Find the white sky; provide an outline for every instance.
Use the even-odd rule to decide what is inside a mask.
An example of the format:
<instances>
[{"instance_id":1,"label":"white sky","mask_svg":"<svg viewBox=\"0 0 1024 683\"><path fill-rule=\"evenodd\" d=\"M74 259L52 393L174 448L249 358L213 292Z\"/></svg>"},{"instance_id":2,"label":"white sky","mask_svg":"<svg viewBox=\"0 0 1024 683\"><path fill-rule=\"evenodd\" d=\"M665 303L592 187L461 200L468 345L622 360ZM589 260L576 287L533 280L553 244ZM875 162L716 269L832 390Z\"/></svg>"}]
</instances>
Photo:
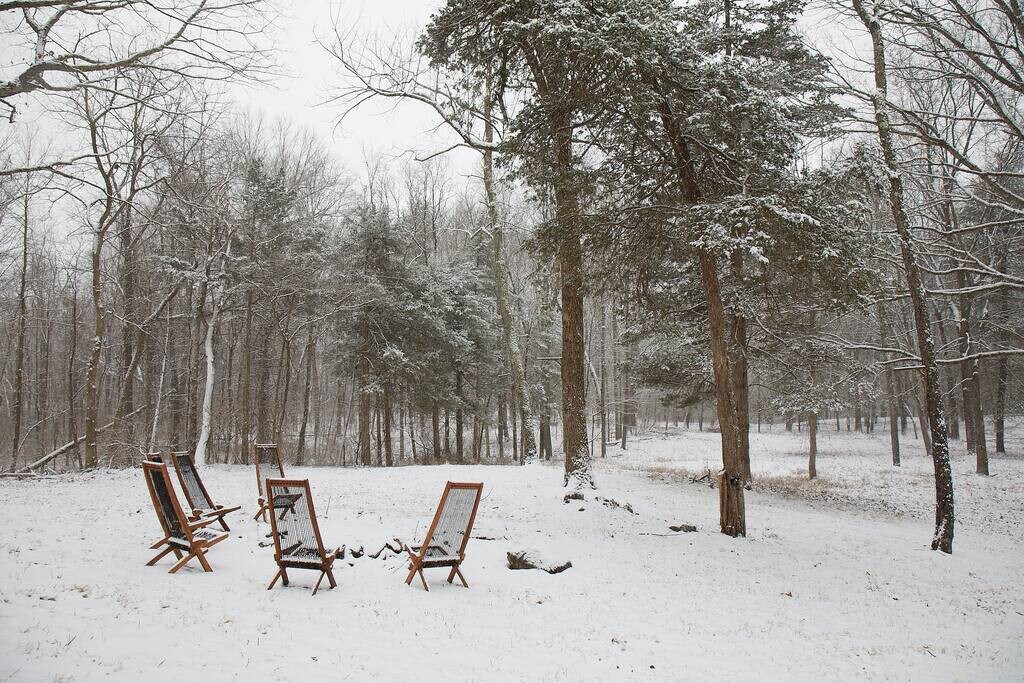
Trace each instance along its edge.
<instances>
[{"instance_id":1,"label":"white sky","mask_svg":"<svg viewBox=\"0 0 1024 683\"><path fill-rule=\"evenodd\" d=\"M275 42L280 62L290 75L260 89L239 89L236 96L241 104L260 109L270 115L283 115L314 130L350 169L358 171L365 154L378 154L386 158L429 153L448 147L456 139L438 127L438 118L425 106L415 102L376 101L365 104L347 117L340 126L333 125L340 107L323 104L331 88L342 83L342 77L332 59L316 41L332 42L335 21L344 31L352 30L356 36L379 37L388 43L394 34L413 37L423 28L432 13L443 4L442 0L302 0L284 8ZM800 23L810 44L841 62L850 63L849 55L863 52L865 38L862 29L829 8L830 0L817 0L808 9ZM451 168L458 174L475 175L479 157L471 151L461 150L446 155Z\"/></svg>"},{"instance_id":2,"label":"white sky","mask_svg":"<svg viewBox=\"0 0 1024 683\"><path fill-rule=\"evenodd\" d=\"M264 112L268 117L282 116L313 130L347 168L358 173L366 156L393 158L420 156L446 148L456 140L438 124L438 118L424 105L415 102L371 101L349 115L340 125L335 125L341 107L324 103L331 89L343 83L343 77L333 59L317 41L333 42L335 22L350 35L390 42L396 34L412 39L421 29L443 0L275 0L282 12L274 35L265 36L264 46L273 50L285 75L259 87L231 86L228 94L241 106ZM833 0L818 0L801 22L810 43L847 63L844 53L862 51L863 31L844 27L836 13L823 8ZM55 152L72 143L46 120L46 97L20 98L18 120L3 132L23 139L34 138L34 148L49 147ZM449 168L461 175L476 177L479 160L473 151L461 150L447 154ZM11 67L20 53L0 44L0 73Z\"/></svg>"},{"instance_id":3,"label":"white sky","mask_svg":"<svg viewBox=\"0 0 1024 683\"><path fill-rule=\"evenodd\" d=\"M424 105L411 102L371 101L347 116L340 125L334 125L341 107L323 103L332 88L344 82L337 66L317 40L333 43L335 20L344 32L351 30L358 36L378 36L389 42L391 34L414 36L426 23L431 13L442 4L439 0L308 0L284 9L274 41L274 50L280 50L278 58L287 75L266 86L255 88L238 88L235 96L241 105L263 110L269 116L282 115L315 131L350 169L358 171L365 154L378 154L386 158L426 154L443 149L454 142L454 138L438 127L438 118ZM464 150L449 155L452 169L461 173L475 173L476 153Z\"/></svg>"}]
</instances>

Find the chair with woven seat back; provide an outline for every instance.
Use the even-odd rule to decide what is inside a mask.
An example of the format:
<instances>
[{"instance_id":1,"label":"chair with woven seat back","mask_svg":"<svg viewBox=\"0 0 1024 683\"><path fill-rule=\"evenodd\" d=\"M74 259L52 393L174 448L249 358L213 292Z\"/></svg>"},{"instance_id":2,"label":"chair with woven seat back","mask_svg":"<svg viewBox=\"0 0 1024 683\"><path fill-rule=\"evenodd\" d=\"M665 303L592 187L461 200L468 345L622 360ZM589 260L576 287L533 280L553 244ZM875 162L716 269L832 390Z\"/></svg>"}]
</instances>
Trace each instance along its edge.
<instances>
[{"instance_id":1,"label":"chair with woven seat back","mask_svg":"<svg viewBox=\"0 0 1024 683\"><path fill-rule=\"evenodd\" d=\"M151 545L151 549L164 548L148 562L146 566L151 566L169 553L173 553L178 561L168 572L175 573L195 557L205 572L213 571L204 555L209 548L227 538L228 533L214 531L204 528L214 522L215 518L190 520L182 509L174 492L166 463L145 462L141 464L154 508L165 536Z\"/></svg>"},{"instance_id":2,"label":"chair with woven seat back","mask_svg":"<svg viewBox=\"0 0 1024 683\"><path fill-rule=\"evenodd\" d=\"M226 507L215 503L209 494L195 466L191 455L187 452L172 452L170 456L183 492L192 512L192 519L209 517L217 520L225 531L231 531L224 519L225 515L240 509L240 506Z\"/></svg>"},{"instance_id":3,"label":"chair with woven seat back","mask_svg":"<svg viewBox=\"0 0 1024 683\"><path fill-rule=\"evenodd\" d=\"M410 558L409 573L406 580L407 586L418 573L424 588L429 591L423 572L423 568L452 567L447 580L451 584L456 575L467 589L468 585L459 567L465 558L465 551L474 523L482 492L483 483L460 483L448 481L431 524L421 545L404 546Z\"/></svg>"},{"instance_id":4,"label":"chair with woven seat back","mask_svg":"<svg viewBox=\"0 0 1024 683\"><path fill-rule=\"evenodd\" d=\"M289 585L288 569L313 569L321 572L313 590L313 596L317 592L325 575L332 589L337 586L332 570L333 563L340 551L340 547L329 552L325 549L320 533L312 499L308 480L269 478L265 492L275 550L275 559L279 569L267 589L272 589L280 577L285 586Z\"/></svg>"},{"instance_id":5,"label":"chair with woven seat back","mask_svg":"<svg viewBox=\"0 0 1024 683\"><path fill-rule=\"evenodd\" d=\"M269 443L265 444L253 444L253 460L255 465L258 490L258 510L252 519L257 519L261 517L267 522L267 503L264 497L266 490L266 481L271 478L284 478L285 475L278 445Z\"/></svg>"}]
</instances>

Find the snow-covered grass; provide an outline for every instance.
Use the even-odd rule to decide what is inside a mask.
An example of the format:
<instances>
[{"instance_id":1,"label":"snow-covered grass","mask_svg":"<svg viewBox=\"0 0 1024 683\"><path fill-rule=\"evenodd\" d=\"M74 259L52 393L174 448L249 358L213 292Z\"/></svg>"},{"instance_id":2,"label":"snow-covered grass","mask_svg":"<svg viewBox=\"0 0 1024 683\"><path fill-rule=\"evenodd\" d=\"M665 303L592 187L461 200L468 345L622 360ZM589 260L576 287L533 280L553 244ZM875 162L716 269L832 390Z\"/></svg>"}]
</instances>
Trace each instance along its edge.
<instances>
[{"instance_id":1,"label":"snow-covered grass","mask_svg":"<svg viewBox=\"0 0 1024 683\"><path fill-rule=\"evenodd\" d=\"M393 535L409 540L423 531L446 479L486 482L475 535L463 568L471 588L444 584L445 570L427 570L432 592L404 585L404 563L398 558L338 562L339 588L310 597L315 572L293 572L292 587L264 590L275 570L264 524L249 519L255 510L254 474L243 467L211 466L204 471L208 486L220 502L245 505L232 519L232 537L211 550L212 575L190 568L169 576L170 560L145 568L159 530L140 471L102 471L78 476L0 483L7 530L0 536L0 680L342 680L892 680L1019 680L1024 667L1024 592L1020 590L1024 560L1019 531L1024 473L1020 456L994 459L992 478L981 480L960 455L955 466L962 523L952 557L928 550L927 461L909 446L899 473L888 467L885 437L822 437L820 496L805 495L799 485L781 494L762 484L747 495L748 539L730 539L717 533L717 493L681 474L717 466L717 435L690 432L632 442L628 451L597 463L598 491L564 504L560 468L452 466L367 469L294 468L288 475L310 477L326 543L377 549ZM775 433L753 438L755 471L779 479L802 470L800 438ZM506 551L533 548L552 564L571 559L573 567L558 575L505 568ZM673 534L668 524L695 523L698 533ZM595 495L630 504L635 513L600 503Z\"/></svg>"},{"instance_id":2,"label":"snow-covered grass","mask_svg":"<svg viewBox=\"0 0 1024 683\"><path fill-rule=\"evenodd\" d=\"M907 516L924 520L934 515L935 492L932 460L912 431L901 436L901 467L892 467L888 428L881 427L871 434L835 430L834 422L823 422L818 434L817 480L807 480L807 433L787 432L780 424L751 435L751 462L755 490L815 504L822 510L843 509L888 517ZM990 453L990 477L977 476L975 456L966 452L963 441L951 441L951 456L955 490L956 516L960 528L986 530L1024 542L1024 419L1016 418L1007 425L1007 454ZM608 454L623 467L645 471L656 477L686 482L721 467L719 433L670 429L667 437L659 430L631 442L626 453L616 448Z\"/></svg>"}]
</instances>

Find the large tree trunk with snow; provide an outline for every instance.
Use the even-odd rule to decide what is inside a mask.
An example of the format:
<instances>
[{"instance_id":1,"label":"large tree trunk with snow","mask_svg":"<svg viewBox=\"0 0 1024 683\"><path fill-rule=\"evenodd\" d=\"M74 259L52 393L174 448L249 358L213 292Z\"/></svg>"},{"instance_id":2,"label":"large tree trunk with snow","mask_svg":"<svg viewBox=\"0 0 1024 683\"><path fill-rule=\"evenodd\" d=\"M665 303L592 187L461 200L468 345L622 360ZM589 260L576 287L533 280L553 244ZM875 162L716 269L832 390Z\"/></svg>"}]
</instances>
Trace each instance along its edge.
<instances>
[{"instance_id":1,"label":"large tree trunk with snow","mask_svg":"<svg viewBox=\"0 0 1024 683\"><path fill-rule=\"evenodd\" d=\"M206 373L203 397L201 409L201 426L195 450L195 461L197 465L206 465L208 458L208 450L212 429L212 408L215 378L214 338L221 308L221 299L222 293L216 291L212 292L212 312L206 323L206 330L204 340L204 351L206 366Z\"/></svg>"},{"instance_id":2,"label":"large tree trunk with snow","mask_svg":"<svg viewBox=\"0 0 1024 683\"><path fill-rule=\"evenodd\" d=\"M561 361L563 448L565 466L564 485L575 487L590 487L594 486L586 423L586 404L583 299L583 266L578 195L571 172L573 167L571 128L566 121L555 120L553 126L556 132L555 150L557 175L554 188L555 202L555 213L560 235L557 252L561 281L562 356Z\"/></svg>"},{"instance_id":3,"label":"large tree trunk with snow","mask_svg":"<svg viewBox=\"0 0 1024 683\"><path fill-rule=\"evenodd\" d=\"M864 0L852 0L854 8L871 37L875 83L874 110L878 137L889 176L889 198L912 306L923 375L925 399L924 406L930 434L936 493L935 529L931 548L951 554L954 532L954 502L946 423L943 416L943 405L925 292L920 270L915 258L915 247L904 205L904 191L888 109L886 57L884 40L878 16L865 6Z\"/></svg>"},{"instance_id":4,"label":"large tree trunk with snow","mask_svg":"<svg viewBox=\"0 0 1024 683\"><path fill-rule=\"evenodd\" d=\"M738 413L742 402L737 400L736 388L747 388L745 383L740 387L733 385L738 372L734 367L736 354L731 350L727 336L727 313L722 299L717 262L712 254L702 250L699 257L701 274L708 305L709 332L717 412L721 435L723 469L720 478L720 524L722 533L732 536L745 535L745 509L743 490L750 478L748 442L740 432L745 428L746 422Z\"/></svg>"}]
</instances>

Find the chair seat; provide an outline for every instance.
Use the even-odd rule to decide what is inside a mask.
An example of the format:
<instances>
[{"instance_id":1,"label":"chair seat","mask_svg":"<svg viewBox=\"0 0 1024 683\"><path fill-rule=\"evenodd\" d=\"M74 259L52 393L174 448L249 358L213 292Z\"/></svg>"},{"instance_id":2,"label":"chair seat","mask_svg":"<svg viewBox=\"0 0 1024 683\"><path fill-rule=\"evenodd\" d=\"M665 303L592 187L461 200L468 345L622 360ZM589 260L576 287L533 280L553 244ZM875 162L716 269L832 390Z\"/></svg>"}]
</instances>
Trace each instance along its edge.
<instances>
[{"instance_id":1,"label":"chair seat","mask_svg":"<svg viewBox=\"0 0 1024 683\"><path fill-rule=\"evenodd\" d=\"M291 553L284 555L281 559L281 564L288 566L293 566L301 568L308 567L319 567L324 564L332 564L340 550L340 548L327 552L322 558L317 549L313 548L299 548Z\"/></svg>"},{"instance_id":2,"label":"chair seat","mask_svg":"<svg viewBox=\"0 0 1024 683\"><path fill-rule=\"evenodd\" d=\"M193 532L193 541L209 542L225 538L229 535L224 532L218 532L207 529L200 529ZM183 538L172 537L168 539L168 543L179 548L187 550L191 547L188 540Z\"/></svg>"},{"instance_id":3,"label":"chair seat","mask_svg":"<svg viewBox=\"0 0 1024 683\"><path fill-rule=\"evenodd\" d=\"M446 548L437 545L433 545L428 548L424 558L424 565L433 564L438 567L437 563L449 563L457 561L461 559L457 553L453 553ZM421 545L416 545L411 547L414 552L419 553L422 547Z\"/></svg>"}]
</instances>

